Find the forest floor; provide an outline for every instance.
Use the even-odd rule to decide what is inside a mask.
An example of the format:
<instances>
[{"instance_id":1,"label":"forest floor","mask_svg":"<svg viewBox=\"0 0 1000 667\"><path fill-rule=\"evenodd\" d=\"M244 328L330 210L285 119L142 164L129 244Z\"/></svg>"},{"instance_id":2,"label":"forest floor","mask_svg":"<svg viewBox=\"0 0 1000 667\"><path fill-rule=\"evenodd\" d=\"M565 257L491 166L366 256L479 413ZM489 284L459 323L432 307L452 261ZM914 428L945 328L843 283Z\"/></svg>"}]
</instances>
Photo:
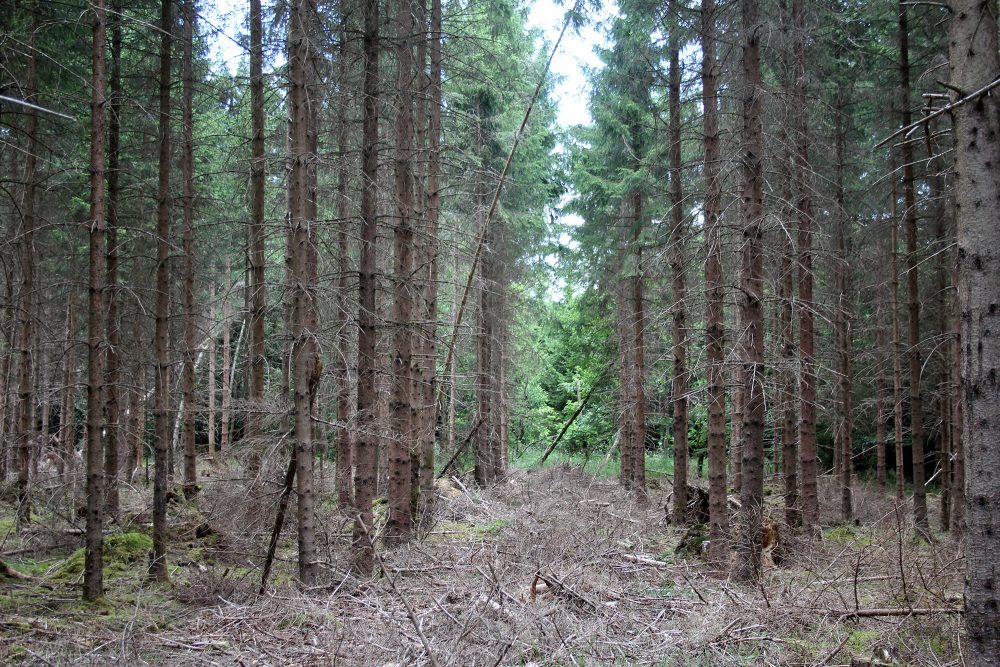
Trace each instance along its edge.
<instances>
[{"instance_id":1,"label":"forest floor","mask_svg":"<svg viewBox=\"0 0 1000 667\"><path fill-rule=\"evenodd\" d=\"M297 665L456 666L537 665L850 665L960 665L961 558L946 535L929 544L917 539L891 498L861 487L856 494L858 523L843 526L827 516L822 541L803 548L784 537L782 565L768 567L760 588L747 588L698 560L674 555L684 530L665 522L666 489L653 480L649 503L635 504L615 483L564 465L537 470L518 470L496 487L481 491L461 482L441 483L434 512L421 527L421 539L407 546L379 551L384 571L363 580L349 573L349 526L334 506L320 502L318 518L323 573L320 585L303 591L295 585L295 508L290 508L272 580L265 595L258 595L261 562L273 516L276 486L266 484L252 501L233 470L203 466L203 490L195 503L171 504L172 546L169 585L145 581L149 493L144 485L123 495L121 517L110 534L105 600L93 606L79 601L81 537L60 507L60 487L54 485L32 528L16 536L9 502L0 517L3 560L32 579L0 578L0 664ZM823 507L837 507L832 480L822 480Z\"/></svg>"}]
</instances>

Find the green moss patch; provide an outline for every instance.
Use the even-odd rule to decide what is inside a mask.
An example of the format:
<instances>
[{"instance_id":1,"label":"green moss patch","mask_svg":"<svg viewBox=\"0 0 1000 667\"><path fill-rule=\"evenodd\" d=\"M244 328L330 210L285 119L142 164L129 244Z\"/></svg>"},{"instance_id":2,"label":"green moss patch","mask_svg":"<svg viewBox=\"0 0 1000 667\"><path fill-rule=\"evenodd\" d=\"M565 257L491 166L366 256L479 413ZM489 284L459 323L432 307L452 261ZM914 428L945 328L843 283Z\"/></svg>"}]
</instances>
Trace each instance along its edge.
<instances>
[{"instance_id":1,"label":"green moss patch","mask_svg":"<svg viewBox=\"0 0 1000 667\"><path fill-rule=\"evenodd\" d=\"M152 539L144 533L129 532L110 535L104 539L103 554L105 571L110 574L123 573L131 568L134 564L146 562L149 553L153 547ZM66 579L79 577L83 573L85 558L85 548L80 548L71 555L55 572L55 577Z\"/></svg>"}]
</instances>

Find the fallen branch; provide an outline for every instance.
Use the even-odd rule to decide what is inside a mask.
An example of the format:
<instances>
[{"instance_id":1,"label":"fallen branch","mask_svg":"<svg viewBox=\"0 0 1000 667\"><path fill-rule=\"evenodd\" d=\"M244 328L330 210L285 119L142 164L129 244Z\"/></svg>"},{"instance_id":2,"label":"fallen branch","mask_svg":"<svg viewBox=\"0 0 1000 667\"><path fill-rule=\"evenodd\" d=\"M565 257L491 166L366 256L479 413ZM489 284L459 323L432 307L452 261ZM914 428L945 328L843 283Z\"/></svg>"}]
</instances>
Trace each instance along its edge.
<instances>
[{"instance_id":1,"label":"fallen branch","mask_svg":"<svg viewBox=\"0 0 1000 667\"><path fill-rule=\"evenodd\" d=\"M401 601L421 643L428 657L429 661L433 667L440 667L437 661L429 643L423 632L416 614L411 604L395 584L394 577L390 576L389 572L380 553L375 549L371 549L382 575L386 580L393 591Z\"/></svg>"},{"instance_id":2,"label":"fallen branch","mask_svg":"<svg viewBox=\"0 0 1000 667\"><path fill-rule=\"evenodd\" d=\"M555 593L584 606L590 608L596 612L599 608L596 604L574 590L553 575L547 576L541 573L541 571L536 571L531 587L532 598L539 592L537 585L539 581L545 583L547 587Z\"/></svg>"},{"instance_id":3,"label":"fallen branch","mask_svg":"<svg viewBox=\"0 0 1000 667\"><path fill-rule=\"evenodd\" d=\"M6 564L4 561L0 560L0 576L25 581L35 581L35 578L20 572Z\"/></svg>"},{"instance_id":4,"label":"fallen branch","mask_svg":"<svg viewBox=\"0 0 1000 667\"><path fill-rule=\"evenodd\" d=\"M481 416L476 423L456 450L437 476L439 479L445 476L449 468L450 468L478 430L484 420Z\"/></svg>"},{"instance_id":5,"label":"fallen branch","mask_svg":"<svg viewBox=\"0 0 1000 667\"><path fill-rule=\"evenodd\" d=\"M924 615L947 614L963 614L965 610L957 608L874 608L870 609L862 609L846 612L833 612L840 614L839 621L850 618L873 617L923 616Z\"/></svg>"},{"instance_id":6,"label":"fallen branch","mask_svg":"<svg viewBox=\"0 0 1000 667\"><path fill-rule=\"evenodd\" d=\"M942 81L938 81L939 84L956 92L962 95L956 101L942 107L905 127L900 128L874 146L873 150L876 150L893 139L901 134L907 133L923 124L927 123L945 113L949 112L962 105L979 97L1000 85L1000 77L992 82L986 85L970 94L966 94Z\"/></svg>"},{"instance_id":7,"label":"fallen branch","mask_svg":"<svg viewBox=\"0 0 1000 667\"><path fill-rule=\"evenodd\" d=\"M277 511L266 558L262 573L259 594L264 595L276 551L277 543L283 526L285 514L288 506L296 471L296 454L293 446L291 452Z\"/></svg>"},{"instance_id":8,"label":"fallen branch","mask_svg":"<svg viewBox=\"0 0 1000 667\"><path fill-rule=\"evenodd\" d=\"M677 566L673 564L658 560L642 556L627 554L621 554L621 558L629 562L657 568L672 568Z\"/></svg>"},{"instance_id":9,"label":"fallen branch","mask_svg":"<svg viewBox=\"0 0 1000 667\"><path fill-rule=\"evenodd\" d=\"M543 465L547 459L552 453L565 434L577 418L582 412L596 389L603 384L603 381L607 374L607 370L605 370L592 385L578 407L546 450L536 465L539 466Z\"/></svg>"}]
</instances>

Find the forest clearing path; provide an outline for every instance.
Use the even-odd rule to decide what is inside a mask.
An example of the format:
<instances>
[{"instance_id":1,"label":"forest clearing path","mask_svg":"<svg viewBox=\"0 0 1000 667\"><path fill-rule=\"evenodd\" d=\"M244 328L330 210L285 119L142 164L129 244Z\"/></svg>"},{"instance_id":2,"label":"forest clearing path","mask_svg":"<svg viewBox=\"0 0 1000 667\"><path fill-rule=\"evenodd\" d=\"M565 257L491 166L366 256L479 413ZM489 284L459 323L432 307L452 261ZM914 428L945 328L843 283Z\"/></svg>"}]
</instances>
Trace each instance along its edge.
<instances>
[{"instance_id":1,"label":"forest clearing path","mask_svg":"<svg viewBox=\"0 0 1000 667\"><path fill-rule=\"evenodd\" d=\"M233 485L208 483L200 504L217 534L207 541L194 534L177 541L185 556L172 555L172 588L111 576L106 614L96 615L72 594L33 596L31 583L2 582L7 618L0 627L0 655L33 663L126 664L366 665L633 664L643 665L818 664L823 660L869 656L877 643L889 635L914 648L913 657L929 656L958 629L958 616L876 617L843 622L841 609L899 607L898 559L903 559L913 607L944 607L962 581L941 547L901 545L894 539L895 515L873 494L858 505L886 525L833 528L819 547L766 574L762 590L752 590L715 576L703 562L673 557L683 530L664 523L665 492L653 489L648 505L635 504L613 480L591 477L565 464L538 470L517 470L501 484L484 491L461 483L441 483L433 524L420 542L380 552L386 576L364 581L342 571L351 549L336 507L321 504L318 510L324 575L320 586L301 592L294 583L294 528L285 529L274 586L265 596L256 595L259 573L236 531L241 518L214 514L209 507L233 507ZM171 519L181 525L192 508L177 506ZM48 606L44 628L38 618L40 603ZM270 509L259 514L262 525L270 519Z\"/></svg>"}]
</instances>

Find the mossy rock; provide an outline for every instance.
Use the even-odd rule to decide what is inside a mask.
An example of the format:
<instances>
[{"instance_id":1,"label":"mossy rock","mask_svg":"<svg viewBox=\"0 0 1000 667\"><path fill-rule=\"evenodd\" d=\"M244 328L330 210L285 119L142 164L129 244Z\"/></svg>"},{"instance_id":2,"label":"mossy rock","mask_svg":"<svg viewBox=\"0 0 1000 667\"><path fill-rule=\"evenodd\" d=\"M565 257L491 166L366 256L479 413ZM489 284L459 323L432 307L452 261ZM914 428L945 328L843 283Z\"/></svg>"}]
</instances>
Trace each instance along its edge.
<instances>
[{"instance_id":1,"label":"mossy rock","mask_svg":"<svg viewBox=\"0 0 1000 667\"><path fill-rule=\"evenodd\" d=\"M700 523L691 526L687 531L675 548L674 553L677 556L687 558L701 558L703 554L704 546L709 537L707 525Z\"/></svg>"},{"instance_id":2,"label":"mossy rock","mask_svg":"<svg viewBox=\"0 0 1000 667\"><path fill-rule=\"evenodd\" d=\"M149 552L153 549L152 539L145 533L131 532L108 535L105 539L103 545L103 558L105 570L109 570L121 572L128 570L131 565L147 562ZM83 573L85 560L85 548L80 548L71 555L55 572L55 578L70 579L78 577Z\"/></svg>"},{"instance_id":3,"label":"mossy rock","mask_svg":"<svg viewBox=\"0 0 1000 667\"><path fill-rule=\"evenodd\" d=\"M838 524L823 530L823 538L838 544L846 545L853 544L860 546L868 546L872 543L869 536L858 534L853 525L849 524Z\"/></svg>"}]
</instances>

